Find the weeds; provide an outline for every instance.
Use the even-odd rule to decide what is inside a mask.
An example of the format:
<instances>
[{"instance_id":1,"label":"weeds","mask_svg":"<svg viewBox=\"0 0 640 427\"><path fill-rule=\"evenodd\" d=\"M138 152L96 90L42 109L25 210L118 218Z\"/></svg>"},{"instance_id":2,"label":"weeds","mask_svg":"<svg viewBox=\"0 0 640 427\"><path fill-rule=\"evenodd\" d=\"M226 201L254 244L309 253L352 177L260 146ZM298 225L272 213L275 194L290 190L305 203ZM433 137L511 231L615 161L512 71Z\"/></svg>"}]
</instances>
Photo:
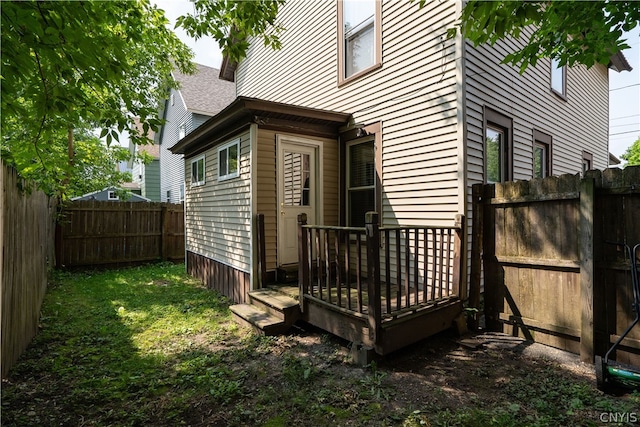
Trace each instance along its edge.
<instances>
[{"instance_id":1,"label":"weeds","mask_svg":"<svg viewBox=\"0 0 640 427\"><path fill-rule=\"evenodd\" d=\"M184 274L184 266L164 264L115 271L56 273L46 295L41 318L41 330L2 384L2 426L62 425L228 425L232 426L265 425L271 426L302 425L509 426L598 425L598 413L630 413L640 408L640 394L619 398L602 395L590 384L545 362L534 363L481 351L461 361L446 355L454 349L448 339L432 348L432 342L406 351L408 362L389 359L361 368L344 363L348 350L330 335L275 337L260 337L236 325L231 318L228 299L208 290Z\"/></svg>"}]
</instances>

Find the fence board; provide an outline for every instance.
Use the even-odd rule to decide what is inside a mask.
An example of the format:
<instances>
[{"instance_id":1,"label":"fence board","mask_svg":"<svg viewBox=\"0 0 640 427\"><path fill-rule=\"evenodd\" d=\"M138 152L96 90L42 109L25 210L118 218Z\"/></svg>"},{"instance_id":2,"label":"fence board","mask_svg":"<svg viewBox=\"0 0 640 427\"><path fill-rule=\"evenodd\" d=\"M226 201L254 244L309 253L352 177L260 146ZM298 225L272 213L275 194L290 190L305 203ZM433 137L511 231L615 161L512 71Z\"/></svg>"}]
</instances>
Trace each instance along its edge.
<instances>
[{"instance_id":1,"label":"fence board","mask_svg":"<svg viewBox=\"0 0 640 427\"><path fill-rule=\"evenodd\" d=\"M509 327L519 334L543 343L581 353L584 360L592 358L594 353L603 355L613 341L632 322L630 266L622 251L606 241L625 242L630 245L640 242L640 167L629 167L624 170L597 172L590 171L585 179L572 175L533 180L528 183L509 183L484 186L475 191L484 197L473 199L483 207L474 208L474 212L483 211L483 221L475 224L483 229L472 233L482 235L485 282L485 311L488 328L500 330ZM625 363L640 365L640 328L634 328L616 358ZM589 180L594 183L592 202L585 204Z\"/></svg>"},{"instance_id":2,"label":"fence board","mask_svg":"<svg viewBox=\"0 0 640 427\"><path fill-rule=\"evenodd\" d=\"M184 260L184 210L182 204L91 201L76 201L64 206L57 228L57 237L56 258L58 267L107 266L119 266L159 260L168 260L177 261Z\"/></svg>"},{"instance_id":3,"label":"fence board","mask_svg":"<svg viewBox=\"0 0 640 427\"><path fill-rule=\"evenodd\" d=\"M36 334L38 325L41 305L46 291L48 274L53 262L54 254L54 222L56 203L42 192L24 193L17 188L24 188L26 183L18 178L17 173L3 163L2 168L2 195L0 199L0 237L4 248L0 254L1 309L1 362L3 378Z\"/></svg>"}]
</instances>

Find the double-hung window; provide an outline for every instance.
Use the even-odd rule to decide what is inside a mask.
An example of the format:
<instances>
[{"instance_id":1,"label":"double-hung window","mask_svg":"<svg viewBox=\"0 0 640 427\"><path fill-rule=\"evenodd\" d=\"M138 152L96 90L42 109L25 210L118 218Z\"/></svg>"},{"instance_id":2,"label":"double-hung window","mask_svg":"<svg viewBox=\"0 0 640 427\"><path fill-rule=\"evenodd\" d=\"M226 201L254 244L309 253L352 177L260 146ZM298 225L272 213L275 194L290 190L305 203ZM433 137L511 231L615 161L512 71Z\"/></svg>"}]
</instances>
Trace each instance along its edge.
<instances>
[{"instance_id":1,"label":"double-hung window","mask_svg":"<svg viewBox=\"0 0 640 427\"><path fill-rule=\"evenodd\" d=\"M361 227L365 226L365 213L376 210L375 189L376 175L374 139L363 142L355 142L347 145L347 163L348 167L347 180L347 192L348 226Z\"/></svg>"},{"instance_id":2,"label":"double-hung window","mask_svg":"<svg viewBox=\"0 0 640 427\"><path fill-rule=\"evenodd\" d=\"M196 186L205 184L205 160L204 155L198 158L191 161L191 186Z\"/></svg>"},{"instance_id":3,"label":"double-hung window","mask_svg":"<svg viewBox=\"0 0 640 427\"><path fill-rule=\"evenodd\" d=\"M560 66L560 62L559 59L551 58L551 90L561 97L566 99L567 92L566 94L567 67L566 65Z\"/></svg>"},{"instance_id":4,"label":"double-hung window","mask_svg":"<svg viewBox=\"0 0 640 427\"><path fill-rule=\"evenodd\" d=\"M240 140L238 139L223 145L218 150L218 180L224 180L237 177L239 173L239 156Z\"/></svg>"},{"instance_id":5,"label":"double-hung window","mask_svg":"<svg viewBox=\"0 0 640 427\"><path fill-rule=\"evenodd\" d=\"M512 122L510 118L489 109L485 108L485 181L488 183L493 183L509 181L512 177L511 141L512 129Z\"/></svg>"},{"instance_id":6,"label":"double-hung window","mask_svg":"<svg viewBox=\"0 0 640 427\"><path fill-rule=\"evenodd\" d=\"M338 4L339 42L339 76L338 83L340 84L378 67L381 63L381 2L374 0L340 0Z\"/></svg>"}]
</instances>

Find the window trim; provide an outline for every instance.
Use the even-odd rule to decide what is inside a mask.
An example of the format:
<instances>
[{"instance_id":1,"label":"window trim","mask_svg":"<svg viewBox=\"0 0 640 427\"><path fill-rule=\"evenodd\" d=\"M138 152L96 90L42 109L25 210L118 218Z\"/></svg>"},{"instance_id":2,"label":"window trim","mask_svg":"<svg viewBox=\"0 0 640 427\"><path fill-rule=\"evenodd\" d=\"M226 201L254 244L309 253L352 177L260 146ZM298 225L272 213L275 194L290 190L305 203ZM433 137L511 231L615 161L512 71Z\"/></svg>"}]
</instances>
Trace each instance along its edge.
<instances>
[{"instance_id":1,"label":"window trim","mask_svg":"<svg viewBox=\"0 0 640 427\"><path fill-rule=\"evenodd\" d=\"M504 175L501 182L511 181L513 178L513 119L485 106L484 108L483 121L482 143L483 147L483 161L484 183L488 183L487 178L487 160L486 137L487 128L497 128L503 130L505 135L504 148L504 152L501 159L505 161L504 170Z\"/></svg>"},{"instance_id":2,"label":"window trim","mask_svg":"<svg viewBox=\"0 0 640 427\"><path fill-rule=\"evenodd\" d=\"M234 140L224 144L219 147L217 151L217 165L218 181L223 181L239 177L240 165L240 137ZM226 175L221 175L220 166L220 160L221 152L227 150L234 145L237 147L237 167L235 172L224 174ZM229 163L229 158L227 153L227 170Z\"/></svg>"},{"instance_id":3,"label":"window trim","mask_svg":"<svg viewBox=\"0 0 640 427\"><path fill-rule=\"evenodd\" d=\"M120 200L118 194L117 196L117 192L113 190L108 190L107 193L107 199L110 201L116 201Z\"/></svg>"},{"instance_id":4,"label":"window trim","mask_svg":"<svg viewBox=\"0 0 640 427\"><path fill-rule=\"evenodd\" d=\"M337 0L338 35L337 40L338 45L337 49L338 53L338 68L337 73L338 75L337 86L340 87L360 78L362 76L382 67L382 2L379 0L375 0L374 27L374 63L370 66L348 77L345 76L346 70L344 35L344 27L343 4L344 0Z\"/></svg>"},{"instance_id":5,"label":"window trim","mask_svg":"<svg viewBox=\"0 0 640 427\"><path fill-rule=\"evenodd\" d=\"M381 149L382 143L382 122L375 122L360 128L354 128L347 130L341 134L340 138L341 142L340 147L339 161L340 165L340 212L339 221L342 226L347 226L348 220L348 203L347 199L348 195L347 186L348 182L347 169L347 146L363 138L360 142L365 142L364 138L368 137L373 136L375 157L375 209L379 216L379 225L381 225L383 220L382 201L382 153Z\"/></svg>"},{"instance_id":6,"label":"window trim","mask_svg":"<svg viewBox=\"0 0 640 427\"><path fill-rule=\"evenodd\" d=\"M547 174L542 177L553 176L552 163L552 136L537 130L533 128L532 137L533 144L532 147L532 177L535 178L535 150L537 145L543 145L546 149L547 155L545 161L546 165L546 170Z\"/></svg>"},{"instance_id":7,"label":"window trim","mask_svg":"<svg viewBox=\"0 0 640 427\"><path fill-rule=\"evenodd\" d=\"M565 101L567 101L567 66L566 64L561 67L562 73L562 91L558 91L558 90L554 88L554 83L553 79L554 73L554 67L558 70L558 59L551 58L550 63L550 88L553 93Z\"/></svg>"},{"instance_id":8,"label":"window trim","mask_svg":"<svg viewBox=\"0 0 640 427\"><path fill-rule=\"evenodd\" d=\"M203 155L193 159L190 164L191 166L191 179L190 186L193 187L204 185L206 181L206 163L205 156ZM203 171L202 176L202 181L194 180L194 178L193 167L195 162L196 166L199 161L202 161L202 167Z\"/></svg>"},{"instance_id":9,"label":"window trim","mask_svg":"<svg viewBox=\"0 0 640 427\"><path fill-rule=\"evenodd\" d=\"M187 134L186 129L186 122L182 122L178 127L178 141L179 141L185 137L186 137Z\"/></svg>"}]
</instances>

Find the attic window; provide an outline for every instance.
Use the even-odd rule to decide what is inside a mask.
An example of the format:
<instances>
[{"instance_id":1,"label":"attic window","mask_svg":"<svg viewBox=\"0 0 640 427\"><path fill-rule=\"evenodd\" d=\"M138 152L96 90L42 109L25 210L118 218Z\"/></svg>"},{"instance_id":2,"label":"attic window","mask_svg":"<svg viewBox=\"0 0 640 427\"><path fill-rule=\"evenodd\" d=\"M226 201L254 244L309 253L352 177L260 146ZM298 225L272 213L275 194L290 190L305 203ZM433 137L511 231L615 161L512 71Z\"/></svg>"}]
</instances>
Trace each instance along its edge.
<instances>
[{"instance_id":1,"label":"attic window","mask_svg":"<svg viewBox=\"0 0 640 427\"><path fill-rule=\"evenodd\" d=\"M115 191L108 191L108 200L115 200L115 201L119 200L119 197Z\"/></svg>"},{"instance_id":2,"label":"attic window","mask_svg":"<svg viewBox=\"0 0 640 427\"><path fill-rule=\"evenodd\" d=\"M178 140L179 140L183 139L186 135L186 125L185 123L181 123L178 129Z\"/></svg>"}]
</instances>

